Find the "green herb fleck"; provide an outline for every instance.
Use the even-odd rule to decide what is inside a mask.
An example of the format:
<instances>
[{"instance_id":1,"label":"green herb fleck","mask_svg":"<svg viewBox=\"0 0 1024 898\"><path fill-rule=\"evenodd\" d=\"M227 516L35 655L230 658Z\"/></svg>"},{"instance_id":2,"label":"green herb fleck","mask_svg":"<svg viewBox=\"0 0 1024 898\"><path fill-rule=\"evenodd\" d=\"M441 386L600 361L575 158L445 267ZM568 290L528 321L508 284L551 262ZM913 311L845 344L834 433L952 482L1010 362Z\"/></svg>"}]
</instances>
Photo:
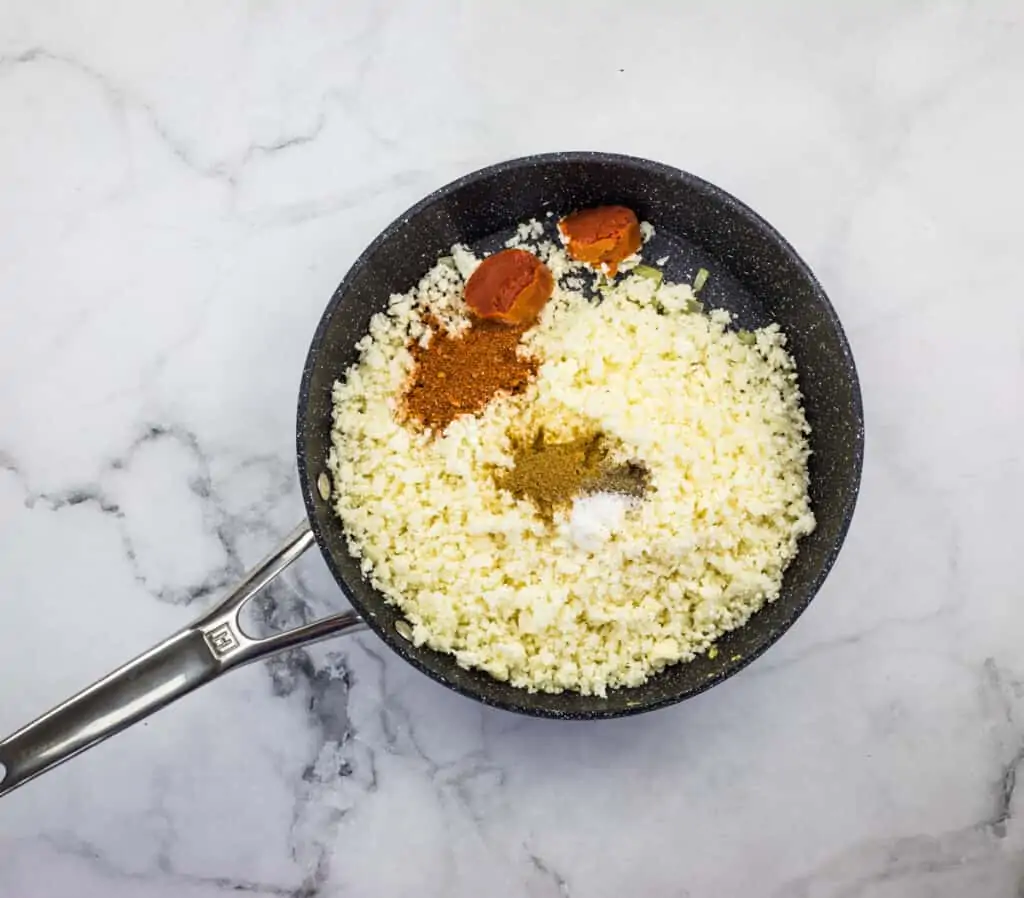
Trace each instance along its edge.
<instances>
[{"instance_id":1,"label":"green herb fleck","mask_svg":"<svg viewBox=\"0 0 1024 898\"><path fill-rule=\"evenodd\" d=\"M707 281L709 276L709 271L704 268L700 268L697 273L692 286L693 292L696 294L701 290Z\"/></svg>"},{"instance_id":2,"label":"green herb fleck","mask_svg":"<svg viewBox=\"0 0 1024 898\"><path fill-rule=\"evenodd\" d=\"M663 272L659 269L646 265L641 264L636 266L632 271L631 274L654 281L656 287L662 283L663 277Z\"/></svg>"},{"instance_id":3,"label":"green herb fleck","mask_svg":"<svg viewBox=\"0 0 1024 898\"><path fill-rule=\"evenodd\" d=\"M740 343L747 346L752 346L756 344L756 334L748 330L739 330L737 333L737 338Z\"/></svg>"}]
</instances>

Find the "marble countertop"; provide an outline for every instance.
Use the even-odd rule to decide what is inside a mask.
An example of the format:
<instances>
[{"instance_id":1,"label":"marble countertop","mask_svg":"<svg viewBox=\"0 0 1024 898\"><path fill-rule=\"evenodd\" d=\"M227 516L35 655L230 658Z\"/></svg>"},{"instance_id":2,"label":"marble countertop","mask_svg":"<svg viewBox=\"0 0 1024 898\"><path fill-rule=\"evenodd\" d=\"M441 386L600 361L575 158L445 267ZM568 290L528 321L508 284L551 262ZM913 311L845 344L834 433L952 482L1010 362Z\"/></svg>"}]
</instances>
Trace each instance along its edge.
<instances>
[{"instance_id":1,"label":"marble countertop","mask_svg":"<svg viewBox=\"0 0 1024 898\"><path fill-rule=\"evenodd\" d=\"M307 2L80 4L9 0L0 11L0 727L5 734L185 623L302 519L293 455L294 409L300 368L319 313L349 264L385 223L432 188L478 166L529 152L579 147L658 158L706 177L747 201L790 238L820 276L846 326L861 373L869 434L861 499L845 549L816 602L777 647L735 678L688 703L631 720L575 724L530 720L486 709L426 680L365 633L238 671L0 801L0 894L14 898L224 898L229 895L597 898L1021 896L1024 844L1017 777L1024 754L1024 591L1019 573L1024 495L1024 305L1018 281L1024 233L1024 11L1017 0L974 2L674 2L609 3ZM320 558L308 555L273 597L283 617L326 612L341 600Z\"/></svg>"}]
</instances>

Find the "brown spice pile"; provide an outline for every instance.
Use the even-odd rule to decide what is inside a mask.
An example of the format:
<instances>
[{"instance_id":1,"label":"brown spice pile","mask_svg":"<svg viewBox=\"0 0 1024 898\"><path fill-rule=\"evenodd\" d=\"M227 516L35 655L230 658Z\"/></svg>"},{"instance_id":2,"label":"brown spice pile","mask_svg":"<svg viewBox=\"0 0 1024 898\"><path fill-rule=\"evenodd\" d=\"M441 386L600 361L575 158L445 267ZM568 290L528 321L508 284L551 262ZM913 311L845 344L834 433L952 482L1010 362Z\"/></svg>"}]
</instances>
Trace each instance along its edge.
<instances>
[{"instance_id":1,"label":"brown spice pile","mask_svg":"<svg viewBox=\"0 0 1024 898\"><path fill-rule=\"evenodd\" d=\"M514 466L503 477L500 485L518 499L527 499L535 505L543 517L550 518L556 507L570 503L581 490L584 483L598 474L603 458L599 435L586 436L562 443L545 443L543 431L539 431L531 442L514 444Z\"/></svg>"},{"instance_id":2,"label":"brown spice pile","mask_svg":"<svg viewBox=\"0 0 1024 898\"><path fill-rule=\"evenodd\" d=\"M519 340L527 327L480 320L458 336L451 336L435 321L427 322L435 331L426 349L415 342L410 348L414 361L414 368L404 396L405 413L438 436L458 416L478 413L499 393L516 394L522 392L537 373L538 360L518 355Z\"/></svg>"},{"instance_id":3,"label":"brown spice pile","mask_svg":"<svg viewBox=\"0 0 1024 898\"><path fill-rule=\"evenodd\" d=\"M641 498L649 486L649 472L641 463L614 464L608 458L610 449L606 435L597 433L561 443L546 443L544 431L540 429L532 440L513 440L513 468L500 476L499 485L518 499L526 499L534 504L543 518L550 521L556 508L569 505L579 496L607 491Z\"/></svg>"}]
</instances>

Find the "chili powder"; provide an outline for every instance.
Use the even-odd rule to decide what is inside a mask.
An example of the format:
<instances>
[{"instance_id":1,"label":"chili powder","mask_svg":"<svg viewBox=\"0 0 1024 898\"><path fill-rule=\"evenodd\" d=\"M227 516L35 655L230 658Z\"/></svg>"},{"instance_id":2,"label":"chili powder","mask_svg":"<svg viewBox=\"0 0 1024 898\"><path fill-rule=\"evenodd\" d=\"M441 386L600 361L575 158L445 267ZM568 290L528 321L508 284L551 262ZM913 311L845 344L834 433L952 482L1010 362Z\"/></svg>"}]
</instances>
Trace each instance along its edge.
<instances>
[{"instance_id":1,"label":"chili powder","mask_svg":"<svg viewBox=\"0 0 1024 898\"><path fill-rule=\"evenodd\" d=\"M405 413L437 436L460 415L479 413L498 393L517 394L525 389L537 372L539 360L518 354L521 337L528 325L513 326L490 320L476 320L470 328L457 335L450 335L435 321L429 322L435 331L426 348L414 343L409 347L415 363L404 396Z\"/></svg>"}]
</instances>

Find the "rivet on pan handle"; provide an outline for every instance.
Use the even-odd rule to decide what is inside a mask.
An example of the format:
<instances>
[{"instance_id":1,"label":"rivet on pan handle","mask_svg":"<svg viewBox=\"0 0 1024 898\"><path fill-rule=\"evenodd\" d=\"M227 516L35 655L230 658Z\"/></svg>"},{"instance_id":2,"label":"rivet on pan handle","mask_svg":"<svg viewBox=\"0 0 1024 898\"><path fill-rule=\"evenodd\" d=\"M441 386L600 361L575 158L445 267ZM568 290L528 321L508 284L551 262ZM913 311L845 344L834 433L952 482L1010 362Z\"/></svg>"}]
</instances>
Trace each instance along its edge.
<instances>
[{"instance_id":1,"label":"rivet on pan handle","mask_svg":"<svg viewBox=\"0 0 1024 898\"><path fill-rule=\"evenodd\" d=\"M0 796L117 733L231 669L294 646L362 629L365 625L354 611L339 613L286 632L259 639L248 637L240 627L239 614L246 603L313 544L314 538L307 521L302 523L275 552L262 561L229 596L207 614L0 742Z\"/></svg>"}]
</instances>

